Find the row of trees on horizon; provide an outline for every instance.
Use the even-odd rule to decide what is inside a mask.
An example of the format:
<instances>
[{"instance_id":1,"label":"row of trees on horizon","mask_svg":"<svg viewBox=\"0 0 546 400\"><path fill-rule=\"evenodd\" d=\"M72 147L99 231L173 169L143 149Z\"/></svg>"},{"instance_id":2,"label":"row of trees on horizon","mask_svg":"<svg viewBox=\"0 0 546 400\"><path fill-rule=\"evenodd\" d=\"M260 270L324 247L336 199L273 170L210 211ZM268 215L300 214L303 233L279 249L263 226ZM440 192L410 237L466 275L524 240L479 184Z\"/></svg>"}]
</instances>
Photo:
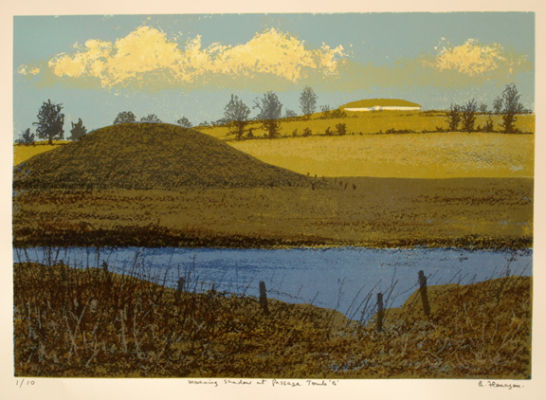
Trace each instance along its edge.
<instances>
[{"instance_id":1,"label":"row of trees on horizon","mask_svg":"<svg viewBox=\"0 0 546 400\"><path fill-rule=\"evenodd\" d=\"M247 125L253 121L261 121L269 139L278 136L283 105L274 91L268 91L261 97L255 99L251 108L257 110L257 115L250 119L251 109L241 98L232 93L229 101L224 108L224 115L220 120L210 122L204 121L199 126L230 125L230 133L235 136L238 140L242 139ZM37 115L37 121L32 123L36 128L36 132L32 133L30 128L23 130L17 142L23 144L33 144L36 138L45 139L51 144L53 140L64 139L64 117L62 104L55 104L49 100L43 103ZM486 104L478 105L474 98L462 105L452 104L446 114L450 131L456 131L460 130L470 132L478 130L494 131L493 123L490 112ZM517 131L515 127L516 115L526 111L520 101L520 94L514 84L507 84L501 94L494 101L492 107L494 114L502 114L502 131L509 133ZM305 87L299 95L299 104L302 117L307 118L316 111L318 97L311 87ZM69 140L77 141L87 134L87 130L81 118L71 123L71 127ZM133 123L139 122L133 112L128 111L119 112L112 124ZM329 105L322 105L320 109L323 116L337 118L347 116L342 110L337 109L332 112ZM477 113L490 114L485 126L475 128ZM141 117L140 122L151 123L161 123L160 118L155 114L149 114ZM185 128L192 128L192 123L185 115L175 122ZM299 117L297 113L290 109L286 109L284 118L292 118ZM252 129L249 128L247 137L253 138Z\"/></svg>"},{"instance_id":2,"label":"row of trees on horizon","mask_svg":"<svg viewBox=\"0 0 546 400\"><path fill-rule=\"evenodd\" d=\"M281 116L283 106L275 92L268 91L262 97L255 100L253 108L258 110L257 116L253 119L249 118L251 110L238 96L232 94L230 100L224 109L224 117L216 121L210 122L204 121L199 125L223 125L230 124L233 128L232 133L241 140L246 125L253 120L261 120L270 138L278 135L279 120ZM29 128L23 130L17 142L23 144L33 144L36 138L47 139L50 145L53 140L64 139L64 114L61 112L63 108L62 104L55 104L49 100L43 103L37 115L37 121L32 124L36 126L36 134L32 133ZM307 117L315 111L318 97L310 87L305 87L300 96L300 107L303 115ZM68 139L74 141L81 139L87 132L80 117L77 122L72 122L71 135ZM131 111L121 111L114 120L112 124L133 123L138 122L135 114ZM141 117L140 122L149 123L162 123L161 119L155 114L149 114ZM186 116L183 116L175 122L185 128L192 128L192 124ZM286 108L285 118L297 117L297 112ZM322 110L329 109L329 106L322 106Z\"/></svg>"},{"instance_id":3,"label":"row of trees on horizon","mask_svg":"<svg viewBox=\"0 0 546 400\"><path fill-rule=\"evenodd\" d=\"M489 111L487 105L483 103L478 106L476 99L472 99L462 105L456 104L452 104L447 114L449 129L451 131L463 131L468 132L481 131L494 132L494 124ZM504 133L515 133L519 131L515 128L516 115L525 112L524 106L520 101L520 94L515 84L507 84L502 92L493 102L493 114L502 114L502 121L500 125ZM476 121L476 116L478 112L490 115L484 126L480 127L475 127Z\"/></svg>"}]
</instances>

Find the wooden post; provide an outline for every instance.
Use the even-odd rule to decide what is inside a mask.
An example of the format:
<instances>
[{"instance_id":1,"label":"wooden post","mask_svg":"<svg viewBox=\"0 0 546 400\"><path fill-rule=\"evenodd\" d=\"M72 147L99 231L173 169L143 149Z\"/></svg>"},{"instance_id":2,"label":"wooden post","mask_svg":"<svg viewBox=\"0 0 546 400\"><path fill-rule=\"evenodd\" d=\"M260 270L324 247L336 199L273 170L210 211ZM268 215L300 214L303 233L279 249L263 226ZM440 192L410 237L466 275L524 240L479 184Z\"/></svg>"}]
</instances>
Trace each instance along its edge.
<instances>
[{"instance_id":1,"label":"wooden post","mask_svg":"<svg viewBox=\"0 0 546 400\"><path fill-rule=\"evenodd\" d=\"M103 261L102 266L103 273L108 284L110 285L111 283L111 279L109 272L109 267L107 262L105 261Z\"/></svg>"},{"instance_id":2,"label":"wooden post","mask_svg":"<svg viewBox=\"0 0 546 400\"><path fill-rule=\"evenodd\" d=\"M420 270L418 274L420 287L420 293L423 306L424 312L427 317L430 317L430 307L428 299L427 290L427 279L422 270Z\"/></svg>"},{"instance_id":3,"label":"wooden post","mask_svg":"<svg viewBox=\"0 0 546 400\"><path fill-rule=\"evenodd\" d=\"M268 306L267 303L267 298L265 282L261 281L259 283L259 302L265 314L269 314Z\"/></svg>"},{"instance_id":4,"label":"wooden post","mask_svg":"<svg viewBox=\"0 0 546 400\"><path fill-rule=\"evenodd\" d=\"M112 284L111 275L109 272L109 267L107 262L103 260L102 266L104 281L105 289L108 296L110 297Z\"/></svg>"},{"instance_id":5,"label":"wooden post","mask_svg":"<svg viewBox=\"0 0 546 400\"><path fill-rule=\"evenodd\" d=\"M177 291L182 292L184 291L185 279L183 278L179 278L177 284Z\"/></svg>"},{"instance_id":6,"label":"wooden post","mask_svg":"<svg viewBox=\"0 0 546 400\"><path fill-rule=\"evenodd\" d=\"M184 290L185 283L185 279L183 278L179 278L177 284L177 290L175 293L175 302L178 304L180 301L180 295Z\"/></svg>"},{"instance_id":7,"label":"wooden post","mask_svg":"<svg viewBox=\"0 0 546 400\"><path fill-rule=\"evenodd\" d=\"M378 308L377 317L377 330L378 332L382 332L383 326L384 308L383 310L383 297L382 293L378 293L377 296L377 310Z\"/></svg>"}]
</instances>

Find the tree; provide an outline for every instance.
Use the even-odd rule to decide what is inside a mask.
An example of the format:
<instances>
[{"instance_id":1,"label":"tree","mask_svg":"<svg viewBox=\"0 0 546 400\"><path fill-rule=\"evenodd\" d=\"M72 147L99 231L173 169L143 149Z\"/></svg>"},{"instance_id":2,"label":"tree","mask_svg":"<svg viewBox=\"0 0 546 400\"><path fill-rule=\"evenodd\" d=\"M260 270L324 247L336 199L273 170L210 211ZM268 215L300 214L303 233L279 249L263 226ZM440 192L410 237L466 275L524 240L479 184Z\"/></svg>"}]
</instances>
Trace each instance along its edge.
<instances>
[{"instance_id":1,"label":"tree","mask_svg":"<svg viewBox=\"0 0 546 400\"><path fill-rule=\"evenodd\" d=\"M493 109L496 114L498 114L501 112L503 105L503 100L502 96L500 96L496 98L493 103Z\"/></svg>"},{"instance_id":2,"label":"tree","mask_svg":"<svg viewBox=\"0 0 546 400\"><path fill-rule=\"evenodd\" d=\"M482 131L487 132L494 132L494 124L490 114L489 113L488 117L487 121L486 121L484 126L482 127Z\"/></svg>"},{"instance_id":3,"label":"tree","mask_svg":"<svg viewBox=\"0 0 546 400\"><path fill-rule=\"evenodd\" d=\"M221 118L215 121L213 121L210 123L214 126L220 126L229 125L230 123L230 121L225 118Z\"/></svg>"},{"instance_id":4,"label":"tree","mask_svg":"<svg viewBox=\"0 0 546 400\"><path fill-rule=\"evenodd\" d=\"M524 109L523 105L519 102L520 95L516 86L512 83L513 84L507 84L504 89L502 95L502 102L503 106L502 111L502 116L503 122L501 125L506 133L516 132L515 126L516 118L516 114L521 113Z\"/></svg>"},{"instance_id":5,"label":"tree","mask_svg":"<svg viewBox=\"0 0 546 400\"><path fill-rule=\"evenodd\" d=\"M481 103L478 108L478 109L480 113L484 113L484 114L488 112L488 108L487 104L483 103Z\"/></svg>"},{"instance_id":6,"label":"tree","mask_svg":"<svg viewBox=\"0 0 546 400\"><path fill-rule=\"evenodd\" d=\"M224 109L224 119L228 121L233 128L231 133L236 135L237 140L243 139L242 138L245 126L249 123L248 119L250 112L249 107L236 95L231 94L230 100Z\"/></svg>"},{"instance_id":7,"label":"tree","mask_svg":"<svg viewBox=\"0 0 546 400\"><path fill-rule=\"evenodd\" d=\"M148 114L147 116L143 116L140 121L140 122L153 123L160 123L162 122L156 114Z\"/></svg>"},{"instance_id":8,"label":"tree","mask_svg":"<svg viewBox=\"0 0 546 400\"><path fill-rule=\"evenodd\" d=\"M474 131L474 126L476 118L477 106L477 102L473 99L469 101L461 108L462 126L463 131L470 132Z\"/></svg>"},{"instance_id":9,"label":"tree","mask_svg":"<svg viewBox=\"0 0 546 400\"><path fill-rule=\"evenodd\" d=\"M285 118L293 118L297 116L296 112L290 109L286 109L285 112Z\"/></svg>"},{"instance_id":10,"label":"tree","mask_svg":"<svg viewBox=\"0 0 546 400\"><path fill-rule=\"evenodd\" d=\"M118 113L113 123L114 124L131 123L136 122L136 116L130 111L125 111Z\"/></svg>"},{"instance_id":11,"label":"tree","mask_svg":"<svg viewBox=\"0 0 546 400\"><path fill-rule=\"evenodd\" d=\"M330 109L331 111L330 105L323 105L320 107L322 114L321 118L329 118L330 116Z\"/></svg>"},{"instance_id":12,"label":"tree","mask_svg":"<svg viewBox=\"0 0 546 400\"><path fill-rule=\"evenodd\" d=\"M187 117L183 116L183 117L178 120L177 119L177 124L185 128L191 128L192 126L192 124Z\"/></svg>"},{"instance_id":13,"label":"tree","mask_svg":"<svg viewBox=\"0 0 546 400\"><path fill-rule=\"evenodd\" d=\"M26 128L28 129L22 131L20 137L17 141L17 143L22 144L34 144L35 136L34 134L30 132L30 128Z\"/></svg>"},{"instance_id":14,"label":"tree","mask_svg":"<svg viewBox=\"0 0 546 400\"><path fill-rule=\"evenodd\" d=\"M278 119L281 115L282 109L282 105L274 92L270 91L265 93L261 99L256 99L255 101L254 108L258 108L260 111L257 118L262 121L263 126L267 131L270 138L277 136L279 123L278 124Z\"/></svg>"},{"instance_id":15,"label":"tree","mask_svg":"<svg viewBox=\"0 0 546 400\"><path fill-rule=\"evenodd\" d=\"M71 122L72 127L70 140L75 141L77 141L81 139L87 132L87 130L83 125L81 118L79 118L77 123Z\"/></svg>"},{"instance_id":16,"label":"tree","mask_svg":"<svg viewBox=\"0 0 546 400\"><path fill-rule=\"evenodd\" d=\"M300 96L300 108L303 114L308 117L314 112L316 108L317 96L311 87L305 87L302 92Z\"/></svg>"},{"instance_id":17,"label":"tree","mask_svg":"<svg viewBox=\"0 0 546 400\"><path fill-rule=\"evenodd\" d=\"M338 108L331 111L330 116L332 118L345 118L347 115L345 111L339 108Z\"/></svg>"},{"instance_id":18,"label":"tree","mask_svg":"<svg viewBox=\"0 0 546 400\"><path fill-rule=\"evenodd\" d=\"M339 136L340 135L345 135L346 133L346 124L344 123L340 123L336 125L336 130Z\"/></svg>"},{"instance_id":19,"label":"tree","mask_svg":"<svg viewBox=\"0 0 546 400\"><path fill-rule=\"evenodd\" d=\"M64 114L60 112L63 109L62 104L53 104L48 98L48 101L43 103L37 116L38 121L33 123L33 125L37 126L36 133L39 138L48 139L48 143L52 144L53 139L62 139L63 137Z\"/></svg>"},{"instance_id":20,"label":"tree","mask_svg":"<svg viewBox=\"0 0 546 400\"><path fill-rule=\"evenodd\" d=\"M459 123L460 123L461 119L461 108L460 106L456 104L452 104L449 111L447 115L448 119L449 130L452 131L457 131Z\"/></svg>"}]
</instances>

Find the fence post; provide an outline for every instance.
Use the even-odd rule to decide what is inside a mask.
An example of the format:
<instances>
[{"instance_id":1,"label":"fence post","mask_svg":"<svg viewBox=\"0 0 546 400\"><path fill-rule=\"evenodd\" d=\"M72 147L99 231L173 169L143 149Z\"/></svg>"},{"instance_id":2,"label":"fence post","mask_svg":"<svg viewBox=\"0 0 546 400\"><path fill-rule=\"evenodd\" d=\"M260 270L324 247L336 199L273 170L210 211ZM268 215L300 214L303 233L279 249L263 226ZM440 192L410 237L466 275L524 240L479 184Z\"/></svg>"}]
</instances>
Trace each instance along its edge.
<instances>
[{"instance_id":1,"label":"fence post","mask_svg":"<svg viewBox=\"0 0 546 400\"><path fill-rule=\"evenodd\" d=\"M430 318L430 307L428 299L427 290L427 279L422 270L420 270L418 274L419 279L420 291L421 298L425 315Z\"/></svg>"},{"instance_id":2,"label":"fence post","mask_svg":"<svg viewBox=\"0 0 546 400\"><path fill-rule=\"evenodd\" d=\"M111 295L112 283L112 278L109 269L108 263L105 261L103 261L102 266L103 275L104 283L104 291L105 289L107 295L109 296Z\"/></svg>"},{"instance_id":3,"label":"fence post","mask_svg":"<svg viewBox=\"0 0 546 400\"><path fill-rule=\"evenodd\" d=\"M265 282L260 280L259 285L259 302L265 314L269 314L269 312L267 302L267 298Z\"/></svg>"},{"instance_id":4,"label":"fence post","mask_svg":"<svg viewBox=\"0 0 546 400\"><path fill-rule=\"evenodd\" d=\"M107 281L108 285L112 284L111 283L111 276L110 276L108 263L105 261L103 261L102 266L103 273Z\"/></svg>"},{"instance_id":5,"label":"fence post","mask_svg":"<svg viewBox=\"0 0 546 400\"><path fill-rule=\"evenodd\" d=\"M179 278L177 284L177 290L175 293L175 299L176 303L179 303L180 299L180 295L184 290L185 283L185 279L183 278Z\"/></svg>"},{"instance_id":6,"label":"fence post","mask_svg":"<svg viewBox=\"0 0 546 400\"><path fill-rule=\"evenodd\" d=\"M378 293L377 296L377 310L378 308L377 317L377 330L378 332L382 332L383 328L383 319L384 315L383 302L383 297L382 293Z\"/></svg>"}]
</instances>

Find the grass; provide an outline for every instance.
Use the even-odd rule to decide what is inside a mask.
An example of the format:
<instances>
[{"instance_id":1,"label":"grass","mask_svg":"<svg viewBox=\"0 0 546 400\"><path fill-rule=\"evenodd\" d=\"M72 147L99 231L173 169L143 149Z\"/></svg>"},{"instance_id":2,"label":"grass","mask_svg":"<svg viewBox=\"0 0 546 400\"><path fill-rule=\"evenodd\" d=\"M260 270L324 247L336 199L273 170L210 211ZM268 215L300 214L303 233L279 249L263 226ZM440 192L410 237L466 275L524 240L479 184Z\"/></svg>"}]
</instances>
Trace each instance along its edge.
<instances>
[{"instance_id":1,"label":"grass","mask_svg":"<svg viewBox=\"0 0 546 400\"><path fill-rule=\"evenodd\" d=\"M223 247L336 246L347 245L377 247L426 246L484 248L520 248L533 246L533 185L532 174L533 135L470 134L448 133L422 134L350 135L359 127L371 134L380 130L425 130L446 119L439 113L410 113L403 116L386 112L339 119L296 119L280 124L283 135L312 123L314 133L345 122L349 135L345 137L319 137L231 142L264 159L270 153L296 171L302 157L309 175L358 174L385 176L422 176L430 179L325 178L301 175L264 164L212 138L163 124L140 124L103 128L82 140L25 161L14 173L13 226L14 246L214 246ZM468 286L453 285L430 288L431 318L424 317L416 293L399 309L386 310L383 333L373 326L349 321L335 311L270 301L265 315L257 298L216 293L175 292L138 265L136 258L132 270L137 276L112 274L106 267L78 270L62 265L15 264L14 269L14 312L15 370L17 376L228 376L313 378L332 377L352 378L377 377L524 378L530 377L530 278L504 278ZM455 176L488 176L495 173L503 179L433 179ZM522 116L518 121L521 131L534 124L534 116ZM224 128L208 129L213 136L225 136Z\"/></svg>"},{"instance_id":2,"label":"grass","mask_svg":"<svg viewBox=\"0 0 546 400\"><path fill-rule=\"evenodd\" d=\"M231 146L266 163L291 170L299 173L330 177L341 176L395 177L404 178L496 177L532 177L534 173L534 135L509 135L497 133L430 133L428 134L400 134L341 136L327 137L319 136L273 139L230 141ZM56 145L25 146L15 145L15 165L35 155L60 146Z\"/></svg>"},{"instance_id":3,"label":"grass","mask_svg":"<svg viewBox=\"0 0 546 400\"><path fill-rule=\"evenodd\" d=\"M66 144L71 143L67 141L56 141L50 146L46 140L45 142L38 142L34 144L30 145L18 144L14 144L14 165L18 165L18 164L31 158L36 155L49 151Z\"/></svg>"},{"instance_id":4,"label":"grass","mask_svg":"<svg viewBox=\"0 0 546 400\"><path fill-rule=\"evenodd\" d=\"M532 177L534 168L534 136L527 134L508 135L500 133L469 133L437 132L438 128L447 130L447 119L444 112L438 111L407 112L391 111L348 113L348 117L323 119L316 113L308 120L301 117L282 120L280 127L281 140L250 140L236 141L227 127L197 127L199 131L228 142L232 146L264 162L304 174L308 172L312 175L327 176L355 176L415 178L486 177ZM32 156L59 146L29 146L15 145L15 166L27 160ZM535 115L519 115L515 125L521 132L534 132ZM335 131L336 124L346 124L347 135L342 137L323 136L327 129ZM249 125L254 135L260 138L266 134L260 124L255 122ZM485 125L488 115L478 115L476 125ZM494 127L500 130L501 117L493 114ZM165 143L166 150L157 149L159 159L170 149L170 143ZM307 127L312 132L312 136L302 137ZM212 156L205 151L201 160L209 160ZM376 134L375 133L393 131L409 133ZM89 170L79 171L78 176L85 176ZM53 157L47 161L50 165L55 161ZM437 133L420 134L424 131ZM117 145L108 143L107 148ZM176 148L177 140L171 143ZM73 150L71 146L65 153ZM147 157L140 157L144 162ZM294 131L298 137L293 138ZM63 179L71 178L63 175Z\"/></svg>"},{"instance_id":5,"label":"grass","mask_svg":"<svg viewBox=\"0 0 546 400\"><path fill-rule=\"evenodd\" d=\"M496 177L532 177L534 173L534 136L530 134L506 134L495 132L437 132L448 128L445 113L438 111L383 111L379 112L348 113L347 117L323 119L316 113L308 120L301 118L285 120L280 124L280 139L264 139L265 133L258 123L250 124L254 135L263 139L237 141L229 134L229 127L198 127L201 132L226 140L234 147L267 163L305 174L331 177L354 176L410 178ZM523 132L534 132L534 115L519 115L516 128ZM324 136L328 128L332 132L339 123L345 123L347 136ZM477 117L476 126L483 126L489 117L480 113ZM491 115L495 128L500 130L501 116ZM303 137L306 129L312 132L311 136Z\"/></svg>"},{"instance_id":6,"label":"grass","mask_svg":"<svg viewBox=\"0 0 546 400\"><path fill-rule=\"evenodd\" d=\"M448 377L453 378L530 378L530 332L531 310L530 278L515 277L498 279L467 286L450 285L430 288L431 317L424 317L415 293L400 309L386 310L383 332L377 332L373 322L367 325L349 321L337 312L308 305L295 305L269 300L267 315L255 297L237 296L215 292L195 293L190 289L181 293L164 286L160 276L152 283L135 277L142 267L135 262L127 275L112 274L106 268L73 269L63 265L49 266L25 263L14 265L14 314L15 376L104 376L113 377L160 376L324 378Z\"/></svg>"},{"instance_id":7,"label":"grass","mask_svg":"<svg viewBox=\"0 0 546 400\"><path fill-rule=\"evenodd\" d=\"M304 175L266 164L218 140L198 132L166 124L124 124L101 129L74 143L37 156L14 168L13 220L14 242L17 246L60 245L281 247L286 246L360 246L383 247L415 246L512 248L529 247L532 243L532 214L533 180L524 178L441 179L331 178ZM237 142L234 146L248 146L256 151L275 152L275 159L294 169L327 168L324 173L338 174L345 172L378 174L413 175L425 171L427 178L443 177L467 173L470 177L510 171L516 176L532 174L532 144L532 135L464 134L405 134L318 138L306 138Z\"/></svg>"},{"instance_id":8,"label":"grass","mask_svg":"<svg viewBox=\"0 0 546 400\"><path fill-rule=\"evenodd\" d=\"M299 117L281 120L279 132L281 137L292 137L295 129L300 137L306 128L310 128L314 135L323 135L328 127L333 130L338 123L346 123L347 135L374 134L391 130L420 133L425 132L437 132L442 129L446 134L449 127L445 111L380 111L378 112L346 112L347 116L340 118L322 118L321 113L313 114L310 119ZM533 133L535 129L535 116L531 114L518 115L515 126L522 132ZM229 128L224 126L216 127L197 127L199 131L224 140L234 139L234 135L229 135ZM254 121L247 128L253 128L253 135L259 137L265 137L266 133L260 123ZM491 115L495 130L500 132L502 119L501 115ZM475 126L484 126L490 116L478 113Z\"/></svg>"},{"instance_id":9,"label":"grass","mask_svg":"<svg viewBox=\"0 0 546 400\"><path fill-rule=\"evenodd\" d=\"M187 188L178 191L154 190L119 190L71 191L57 190L20 192L14 197L13 214L14 245L18 246L57 245L172 246L265 247L306 246L343 246L392 247L424 245L438 247L519 248L532 246L533 216L533 181L529 179L462 179L424 180L365 178L313 179L321 185L302 187L247 188Z\"/></svg>"},{"instance_id":10,"label":"grass","mask_svg":"<svg viewBox=\"0 0 546 400\"><path fill-rule=\"evenodd\" d=\"M308 185L308 179L304 176L263 163L239 151L216 139L193 130L167 124L132 123L110 126L97 130L76 142L39 155L17 166L14 171L14 188L19 189L85 188L170 189L189 186L200 187L239 187Z\"/></svg>"},{"instance_id":11,"label":"grass","mask_svg":"<svg viewBox=\"0 0 546 400\"><path fill-rule=\"evenodd\" d=\"M460 177L532 177L534 173L534 135L510 135L495 133L431 133L429 134L399 134L322 137L317 136L291 138L235 141L230 143L233 147L255 157L264 162L304 174L332 177L341 176L357 176L438 179Z\"/></svg>"}]
</instances>

